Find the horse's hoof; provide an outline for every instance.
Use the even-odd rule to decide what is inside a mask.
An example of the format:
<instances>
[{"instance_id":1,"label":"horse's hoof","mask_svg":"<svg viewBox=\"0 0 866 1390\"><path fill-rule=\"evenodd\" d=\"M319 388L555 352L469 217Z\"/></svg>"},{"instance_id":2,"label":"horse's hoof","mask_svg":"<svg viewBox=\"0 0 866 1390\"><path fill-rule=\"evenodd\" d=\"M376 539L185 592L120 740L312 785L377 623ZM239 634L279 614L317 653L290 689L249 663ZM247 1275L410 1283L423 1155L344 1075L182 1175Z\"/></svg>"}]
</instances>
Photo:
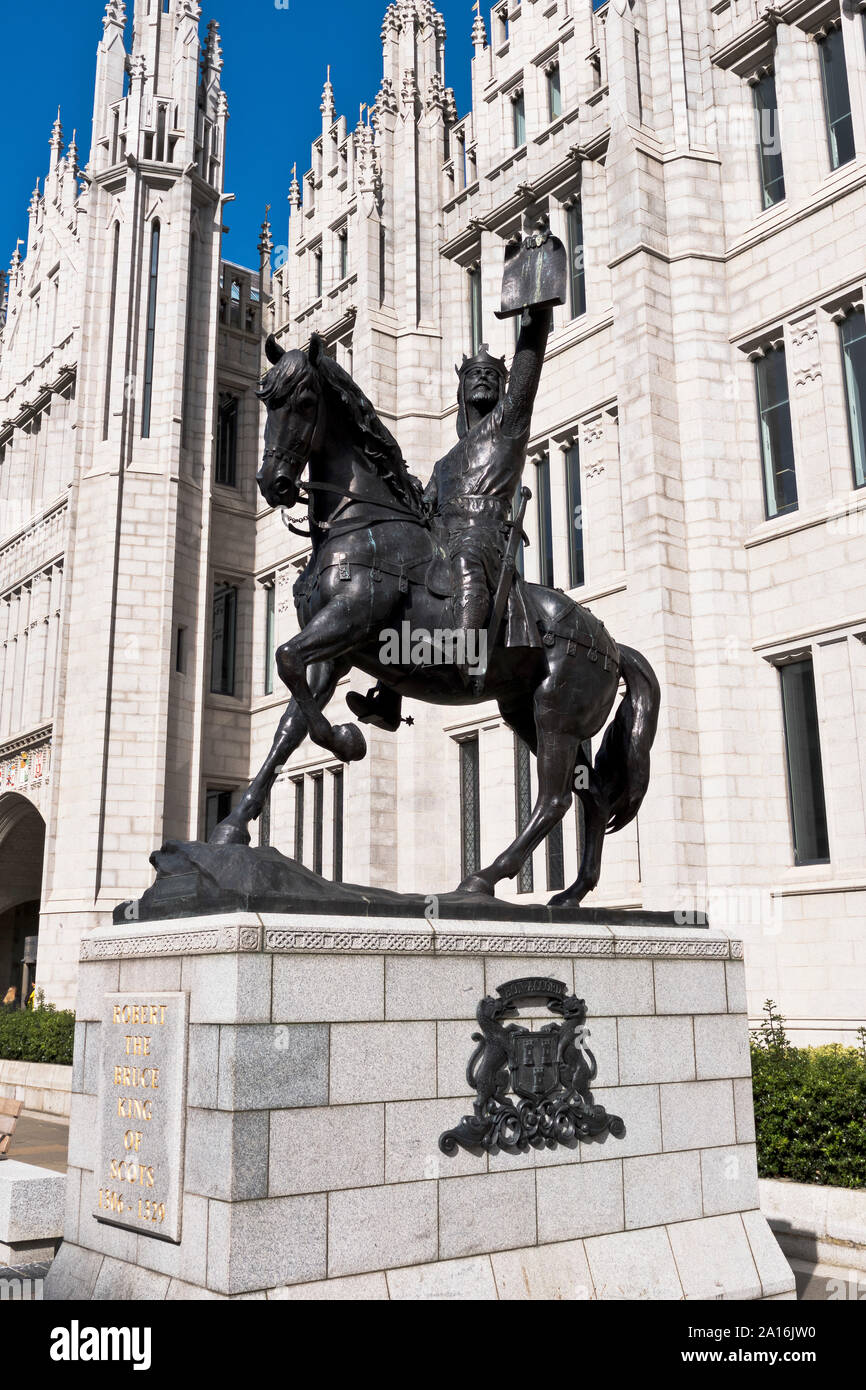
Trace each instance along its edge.
<instances>
[{"instance_id":1,"label":"horse's hoof","mask_svg":"<svg viewBox=\"0 0 866 1390\"><path fill-rule=\"evenodd\" d=\"M458 893L469 893L494 898L495 894L493 889L487 881L479 874L472 874L463 879L456 891Z\"/></svg>"},{"instance_id":2,"label":"horse's hoof","mask_svg":"<svg viewBox=\"0 0 866 1390\"><path fill-rule=\"evenodd\" d=\"M211 834L208 841L209 844L239 844L246 845L250 844L250 834L245 827L234 824L228 820L224 820L217 825Z\"/></svg>"},{"instance_id":3,"label":"horse's hoof","mask_svg":"<svg viewBox=\"0 0 866 1390\"><path fill-rule=\"evenodd\" d=\"M367 751L367 744L363 733L357 725L348 723L333 726L332 733L332 749L339 758L346 762L356 761L365 758Z\"/></svg>"},{"instance_id":4,"label":"horse's hoof","mask_svg":"<svg viewBox=\"0 0 866 1390\"><path fill-rule=\"evenodd\" d=\"M574 908L579 907L583 896L577 896L571 893L566 890L558 893L548 900L548 906L555 907L563 907Z\"/></svg>"}]
</instances>

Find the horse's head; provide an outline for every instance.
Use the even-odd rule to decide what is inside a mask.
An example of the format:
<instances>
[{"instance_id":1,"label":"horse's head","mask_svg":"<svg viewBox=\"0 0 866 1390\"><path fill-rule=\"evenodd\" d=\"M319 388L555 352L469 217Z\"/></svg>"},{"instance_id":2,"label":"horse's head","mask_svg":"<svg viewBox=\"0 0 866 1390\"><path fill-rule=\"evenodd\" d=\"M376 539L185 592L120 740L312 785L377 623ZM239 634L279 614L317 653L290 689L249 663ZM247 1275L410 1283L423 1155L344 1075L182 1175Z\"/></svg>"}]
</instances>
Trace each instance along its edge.
<instances>
[{"instance_id":1,"label":"horse's head","mask_svg":"<svg viewBox=\"0 0 866 1390\"><path fill-rule=\"evenodd\" d=\"M271 334L267 340L265 350L272 367L267 373L257 394L266 403L265 451L256 479L262 494L270 506L292 507L298 499L300 477L311 456L321 447L325 430L322 384L317 364L323 345L314 334L308 353L297 349L285 351Z\"/></svg>"}]
</instances>

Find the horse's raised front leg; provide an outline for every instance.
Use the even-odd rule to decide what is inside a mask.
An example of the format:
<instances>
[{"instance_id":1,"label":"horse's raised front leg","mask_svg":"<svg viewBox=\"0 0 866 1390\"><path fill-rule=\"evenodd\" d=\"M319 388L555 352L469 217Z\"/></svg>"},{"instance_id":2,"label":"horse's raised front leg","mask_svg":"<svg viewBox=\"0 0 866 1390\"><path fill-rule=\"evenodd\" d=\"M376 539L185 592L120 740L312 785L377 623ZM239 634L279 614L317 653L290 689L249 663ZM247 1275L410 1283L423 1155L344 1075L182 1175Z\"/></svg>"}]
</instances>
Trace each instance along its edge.
<instances>
[{"instance_id":1,"label":"horse's raised front leg","mask_svg":"<svg viewBox=\"0 0 866 1390\"><path fill-rule=\"evenodd\" d=\"M348 593L344 600L327 602L300 633L276 650L276 664L279 675L292 694L305 724L305 731L312 740L346 762L362 759L367 751L365 738L356 724L330 725L307 681L307 669L319 663L343 661L378 630L379 624L371 625L369 613L362 605L351 605Z\"/></svg>"},{"instance_id":2,"label":"horse's raised front leg","mask_svg":"<svg viewBox=\"0 0 866 1390\"><path fill-rule=\"evenodd\" d=\"M210 837L210 843L225 844L246 844L250 842L249 823L260 815L279 771L306 736L306 723L296 701L291 699L280 720L272 745L262 766L229 815L216 826ZM318 705L325 706L330 700L338 682L350 667L348 662L325 661L315 664L307 673L308 685Z\"/></svg>"}]
</instances>

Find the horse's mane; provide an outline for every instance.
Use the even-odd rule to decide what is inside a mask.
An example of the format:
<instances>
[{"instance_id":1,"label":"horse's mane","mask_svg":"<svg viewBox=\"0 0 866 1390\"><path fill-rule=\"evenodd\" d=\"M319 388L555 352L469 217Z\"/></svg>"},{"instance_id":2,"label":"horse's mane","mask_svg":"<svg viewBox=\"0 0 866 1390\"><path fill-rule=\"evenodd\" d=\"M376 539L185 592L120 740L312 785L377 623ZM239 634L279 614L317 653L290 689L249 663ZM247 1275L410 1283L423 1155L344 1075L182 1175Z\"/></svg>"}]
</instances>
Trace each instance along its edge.
<instances>
[{"instance_id":1,"label":"horse's mane","mask_svg":"<svg viewBox=\"0 0 866 1390\"><path fill-rule=\"evenodd\" d=\"M323 342L314 335L309 353L296 350L287 351L265 376L257 395L267 404L280 395L293 379L318 372L328 396L339 405L372 467L387 483L398 498L414 510L421 512L422 484L408 470L398 443L380 419L369 399L349 374L325 351Z\"/></svg>"}]
</instances>

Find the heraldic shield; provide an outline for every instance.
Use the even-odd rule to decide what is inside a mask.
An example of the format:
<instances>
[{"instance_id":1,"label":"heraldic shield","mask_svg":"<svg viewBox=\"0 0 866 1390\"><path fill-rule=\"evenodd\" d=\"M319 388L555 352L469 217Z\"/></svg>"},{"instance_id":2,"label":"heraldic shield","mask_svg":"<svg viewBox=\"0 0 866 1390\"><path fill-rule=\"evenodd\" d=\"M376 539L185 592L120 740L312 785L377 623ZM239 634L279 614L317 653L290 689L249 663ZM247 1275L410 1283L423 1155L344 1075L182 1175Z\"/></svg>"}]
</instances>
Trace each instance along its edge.
<instances>
[{"instance_id":1,"label":"heraldic shield","mask_svg":"<svg viewBox=\"0 0 866 1390\"><path fill-rule=\"evenodd\" d=\"M529 1147L549 1147L589 1140L606 1132L619 1139L626 1131L622 1120L593 1102L589 1088L597 1073L596 1059L587 1044L586 1003L574 995L566 995L566 985L555 979L532 977L510 981L497 988L498 999L487 995L477 1006L476 1015L481 1031L471 1035L477 1045L467 1067L467 1082L476 1092L474 1113L440 1136L439 1147L448 1156L456 1153L458 1146L473 1152L524 1151ZM517 1004L541 1001L562 1019L533 1032L524 1026L503 1023L517 1014ZM510 1099L509 1088L518 1099Z\"/></svg>"}]
</instances>

